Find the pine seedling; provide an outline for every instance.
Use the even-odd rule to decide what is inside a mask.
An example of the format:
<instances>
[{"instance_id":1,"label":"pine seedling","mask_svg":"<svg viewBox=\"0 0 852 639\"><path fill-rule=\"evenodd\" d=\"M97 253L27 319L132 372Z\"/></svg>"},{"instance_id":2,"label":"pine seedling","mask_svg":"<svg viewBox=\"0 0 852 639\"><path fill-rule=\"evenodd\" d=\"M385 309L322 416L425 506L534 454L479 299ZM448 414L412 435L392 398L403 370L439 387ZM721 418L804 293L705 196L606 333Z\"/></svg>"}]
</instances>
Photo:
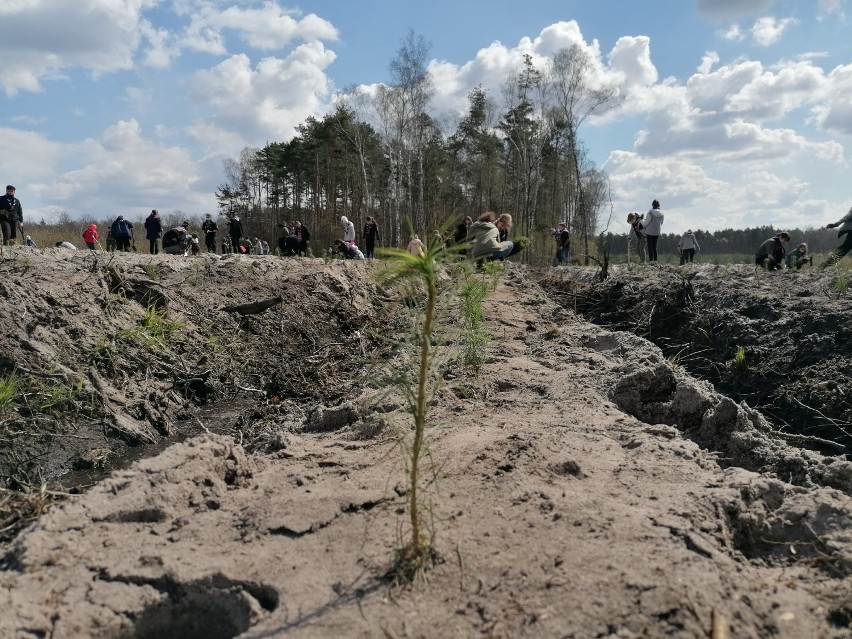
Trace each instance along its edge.
<instances>
[{"instance_id":1,"label":"pine seedling","mask_svg":"<svg viewBox=\"0 0 852 639\"><path fill-rule=\"evenodd\" d=\"M436 321L438 301L438 264L446 258L447 254L438 238L431 238L424 255L413 255L404 250L396 249L384 249L380 251L388 260L386 269L379 275L384 284L412 284L414 290L419 290L425 294L425 305L415 305L420 315L416 343L416 365L415 376L409 376L411 387L405 389L414 423L414 433L409 445L405 447L407 481L408 485L407 500L411 538L398 552L392 574L398 581L412 581L434 558L433 537L427 533L427 519L429 511L422 498L421 463L424 456L433 352L432 339Z\"/></svg>"}]
</instances>

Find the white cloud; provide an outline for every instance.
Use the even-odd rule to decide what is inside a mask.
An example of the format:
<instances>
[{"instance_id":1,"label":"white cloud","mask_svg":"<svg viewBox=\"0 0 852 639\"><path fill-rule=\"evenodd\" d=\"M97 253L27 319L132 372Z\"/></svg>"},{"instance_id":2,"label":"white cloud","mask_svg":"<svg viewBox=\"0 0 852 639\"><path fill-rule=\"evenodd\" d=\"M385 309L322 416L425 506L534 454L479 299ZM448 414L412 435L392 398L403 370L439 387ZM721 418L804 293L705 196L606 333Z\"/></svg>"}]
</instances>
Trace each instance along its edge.
<instances>
[{"instance_id":1,"label":"white cloud","mask_svg":"<svg viewBox=\"0 0 852 639\"><path fill-rule=\"evenodd\" d=\"M264 58L252 69L250 58L244 54L232 56L211 69L196 73L188 83L191 96L200 107L212 106L215 110L214 114L192 125L192 134L212 148L216 148L225 153L234 153L246 145L254 146L261 145L266 141L288 139L293 135L294 127L319 110L330 95L332 86L324 71L335 58L335 54L318 42L302 44L283 59L272 57Z\"/></svg>"},{"instance_id":2,"label":"white cloud","mask_svg":"<svg viewBox=\"0 0 852 639\"><path fill-rule=\"evenodd\" d=\"M302 16L301 12L282 8L276 1L268 0L258 7L244 7L242 2L235 2L223 10L212 0L175 1L171 8L181 18L190 22L182 31L153 26L144 16L145 12L164 4L164 0L1 0L0 7L4 37L0 39L0 58L3 62L4 90L9 97L21 91L34 92L43 90L43 81L63 79L67 70L77 68L89 70L96 75L135 68L138 55L146 66L160 69L169 67L185 48L217 55L227 54L225 32L234 33L250 46L262 50L280 49L295 40L314 41L332 41L338 38L337 29L329 22L313 14Z\"/></svg>"},{"instance_id":3,"label":"white cloud","mask_svg":"<svg viewBox=\"0 0 852 639\"><path fill-rule=\"evenodd\" d=\"M721 33L721 37L726 40L731 41L739 42L745 39L745 35L738 24L732 24L728 29Z\"/></svg>"},{"instance_id":4,"label":"white cloud","mask_svg":"<svg viewBox=\"0 0 852 639\"><path fill-rule=\"evenodd\" d=\"M10 2L6 0L0 6L0 15L4 34L0 41L0 57L3 61L4 89L8 96L16 95L20 91L41 91L43 80L61 78L64 69L76 67L88 69L97 74L126 69L133 67L133 55L140 41L141 12L158 4L159 0L49 0Z\"/></svg>"},{"instance_id":5,"label":"white cloud","mask_svg":"<svg viewBox=\"0 0 852 639\"><path fill-rule=\"evenodd\" d=\"M762 17L756 21L751 30L752 36L755 42L760 45L767 47L777 43L783 33L791 26L798 22L792 18L779 19L769 16L767 17Z\"/></svg>"},{"instance_id":6,"label":"white cloud","mask_svg":"<svg viewBox=\"0 0 852 639\"><path fill-rule=\"evenodd\" d=\"M651 60L650 49L650 38L645 36L631 37L620 37L609 55L610 71L614 74L611 78L627 89L633 86L650 86L658 81L658 72Z\"/></svg>"},{"instance_id":7,"label":"white cloud","mask_svg":"<svg viewBox=\"0 0 852 639\"><path fill-rule=\"evenodd\" d=\"M24 180L43 179L51 174L51 167L63 154L63 146L47 139L43 136L35 132L14 128L0 128L0 136L6 149L16 149L15 154L0 153L0 175L4 176L4 180L15 184L19 190L21 199L26 191Z\"/></svg>"},{"instance_id":8,"label":"white cloud","mask_svg":"<svg viewBox=\"0 0 852 639\"><path fill-rule=\"evenodd\" d=\"M111 208L142 211L165 201L200 206L213 196L201 196L196 189L200 176L192 159L184 148L157 144L145 138L136 120L119 121L109 128L97 139L88 139L78 143L61 145L43 141L42 145L52 149L52 156L43 160L42 180L28 184L25 192L50 207L68 210L73 215L90 215L107 211L111 214L119 213ZM28 149L25 157L40 159L34 150Z\"/></svg>"},{"instance_id":9,"label":"white cloud","mask_svg":"<svg viewBox=\"0 0 852 639\"><path fill-rule=\"evenodd\" d=\"M331 23L312 13L302 17L301 12L282 8L277 2L267 1L259 8L244 8L234 5L220 11L209 5L201 5L201 10L192 12L192 21L186 32L186 43L191 47L222 52L222 32L227 30L235 32L252 47L261 50L272 50L279 49L297 39L308 41L333 41L338 39L338 31Z\"/></svg>"},{"instance_id":10,"label":"white cloud","mask_svg":"<svg viewBox=\"0 0 852 639\"><path fill-rule=\"evenodd\" d=\"M824 87L822 99L813 109L814 120L823 129L830 132L849 136L852 135L852 97L852 64L837 67L831 71L827 78L827 83Z\"/></svg>"}]
</instances>

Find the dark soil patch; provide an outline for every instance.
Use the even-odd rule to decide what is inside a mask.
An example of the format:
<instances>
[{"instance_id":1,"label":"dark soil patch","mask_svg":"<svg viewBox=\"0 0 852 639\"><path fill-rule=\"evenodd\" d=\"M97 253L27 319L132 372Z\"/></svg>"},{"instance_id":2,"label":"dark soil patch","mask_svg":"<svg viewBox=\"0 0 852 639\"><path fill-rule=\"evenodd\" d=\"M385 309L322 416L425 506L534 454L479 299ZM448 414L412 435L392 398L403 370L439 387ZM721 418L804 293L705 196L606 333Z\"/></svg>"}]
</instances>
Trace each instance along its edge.
<instances>
[{"instance_id":1,"label":"dark soil patch","mask_svg":"<svg viewBox=\"0 0 852 639\"><path fill-rule=\"evenodd\" d=\"M718 391L763 413L790 443L834 455L852 452L852 359L852 293L836 285L832 273L790 272L767 273L748 267L698 266L690 269L641 267L631 272L617 268L605 282L598 281L591 272L575 269L548 271L540 281L553 298L597 324L618 331L627 331L655 342L669 360L696 377L710 381Z\"/></svg>"}]
</instances>

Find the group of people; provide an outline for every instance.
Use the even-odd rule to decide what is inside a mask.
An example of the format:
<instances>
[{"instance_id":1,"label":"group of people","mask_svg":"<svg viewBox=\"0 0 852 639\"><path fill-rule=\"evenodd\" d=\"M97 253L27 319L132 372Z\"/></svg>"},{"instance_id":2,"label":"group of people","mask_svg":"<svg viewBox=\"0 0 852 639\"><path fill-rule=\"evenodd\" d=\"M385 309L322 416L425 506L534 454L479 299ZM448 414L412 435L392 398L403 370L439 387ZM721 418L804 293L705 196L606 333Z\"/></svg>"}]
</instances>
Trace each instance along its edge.
<instances>
[{"instance_id":1,"label":"group of people","mask_svg":"<svg viewBox=\"0 0 852 639\"><path fill-rule=\"evenodd\" d=\"M658 242L664 220L664 215L659 201L654 198L650 210L645 214L630 212L627 217L627 222L631 227L628 236L630 246L636 244L636 249L640 262L657 263L658 259ZM679 246L681 253L681 265L687 261L691 262L694 257L696 250L701 250L690 229L684 236L690 235L691 239L687 238L686 243L682 237ZM688 254L681 248L685 243L687 247Z\"/></svg>"},{"instance_id":2,"label":"group of people","mask_svg":"<svg viewBox=\"0 0 852 639\"><path fill-rule=\"evenodd\" d=\"M474 222L471 217L465 217L448 236L437 235L447 244L470 244L464 251L480 264L487 260L502 260L521 251L524 246L507 238L513 223L511 215L486 211ZM154 208L144 221L145 237L148 241L150 253L180 254L200 253L200 242L197 234L191 232L189 219L165 231L158 211ZM627 216L629 244L635 247L640 261L654 264L658 261L658 243L664 219L659 200L654 199L647 214L631 213ZM785 267L799 269L814 262L806 243L802 242L788 254L787 247L791 240L789 233L781 232L762 243L755 254L755 264L771 270ZM332 252L348 259L373 259L380 232L376 219L366 216L362 235L365 251L357 247L354 223L345 216L340 216L342 239L335 240ZM13 243L19 234L25 238L23 242L26 246L37 247L31 236L24 236L23 210L14 185L6 185L6 195L0 199L0 229L4 246ZM221 243L221 253L252 253L264 255L270 253L268 242L255 238L254 242L246 237L239 216L232 212L227 215L227 228ZM278 224L282 232L278 239L280 255L308 255L311 235L306 226L299 221ZM135 250L134 224L120 215L111 224L106 237L107 250L127 251ZM830 229L838 228L838 235L843 241L819 267L823 269L836 263L852 250L852 207L839 221L826 225ZM561 266L570 264L570 235L566 223L561 222L550 231L557 247L552 265ZM678 243L681 265L692 263L700 246L691 229L683 234ZM207 252L216 253L219 229L217 223L208 212L200 229ZM99 246L100 235L96 224L90 224L81 234L87 249L96 250ZM427 248L416 234L406 247L414 255L422 255ZM56 242L56 247L76 249L71 242Z\"/></svg>"},{"instance_id":3,"label":"group of people","mask_svg":"<svg viewBox=\"0 0 852 639\"><path fill-rule=\"evenodd\" d=\"M362 234L365 250L362 252L356 243L356 233L354 223L345 216L341 216L340 221L342 228L342 239L336 239L331 253L341 255L347 259L374 259L376 243L380 236L378 224L375 219L370 216L366 216Z\"/></svg>"}]
</instances>

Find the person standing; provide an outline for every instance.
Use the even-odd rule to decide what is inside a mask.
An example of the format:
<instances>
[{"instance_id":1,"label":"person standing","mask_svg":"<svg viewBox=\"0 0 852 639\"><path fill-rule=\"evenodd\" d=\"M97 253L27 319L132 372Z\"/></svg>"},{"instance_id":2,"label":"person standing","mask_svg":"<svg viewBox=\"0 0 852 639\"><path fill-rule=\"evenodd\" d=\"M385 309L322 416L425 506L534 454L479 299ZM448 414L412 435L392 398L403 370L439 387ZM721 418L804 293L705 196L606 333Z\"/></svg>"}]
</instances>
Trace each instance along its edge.
<instances>
[{"instance_id":1,"label":"person standing","mask_svg":"<svg viewBox=\"0 0 852 639\"><path fill-rule=\"evenodd\" d=\"M97 225L93 223L94 224L90 224L82 234L82 236L87 247L91 250L96 250L96 245L99 238L98 230L97 229Z\"/></svg>"},{"instance_id":2,"label":"person standing","mask_svg":"<svg viewBox=\"0 0 852 639\"><path fill-rule=\"evenodd\" d=\"M243 229L240 219L234 212L229 213L228 226L228 233L230 237L232 250L232 252L239 253L241 244L240 240L244 236Z\"/></svg>"},{"instance_id":3,"label":"person standing","mask_svg":"<svg viewBox=\"0 0 852 639\"><path fill-rule=\"evenodd\" d=\"M559 222L557 229L552 230L553 236L556 243L556 266L568 266L570 263L570 235L565 222Z\"/></svg>"},{"instance_id":4,"label":"person standing","mask_svg":"<svg viewBox=\"0 0 852 639\"><path fill-rule=\"evenodd\" d=\"M208 252L212 253L216 253L216 240L218 228L217 223L212 219L212 215L209 213L205 215L205 220L202 225L202 230L204 233L206 247Z\"/></svg>"},{"instance_id":5,"label":"person standing","mask_svg":"<svg viewBox=\"0 0 852 639\"><path fill-rule=\"evenodd\" d=\"M111 227L111 234L115 241L116 245L116 250L126 252L131 250L133 225L120 214L113 223Z\"/></svg>"},{"instance_id":6,"label":"person standing","mask_svg":"<svg viewBox=\"0 0 852 639\"><path fill-rule=\"evenodd\" d=\"M820 270L824 269L840 261L852 248L852 208L851 206L849 212L842 218L836 222L828 224L826 228L831 229L839 227L838 238L846 236L842 244L836 249L829 256L820 266Z\"/></svg>"},{"instance_id":7,"label":"person standing","mask_svg":"<svg viewBox=\"0 0 852 639\"><path fill-rule=\"evenodd\" d=\"M661 229L664 219L664 215L661 210L659 201L655 199L652 203L652 208L648 211L642 224L642 228L645 234L647 241L648 259L649 263L656 263L658 259L657 244L661 233Z\"/></svg>"},{"instance_id":8,"label":"person standing","mask_svg":"<svg viewBox=\"0 0 852 639\"><path fill-rule=\"evenodd\" d=\"M343 241L351 245L355 243L355 231L354 224L345 216L341 216L340 220L343 227Z\"/></svg>"},{"instance_id":9,"label":"person standing","mask_svg":"<svg viewBox=\"0 0 852 639\"><path fill-rule=\"evenodd\" d=\"M693 262L696 251L700 250L700 247L692 231L691 230L687 230L680 239L678 246L680 253L680 265Z\"/></svg>"},{"instance_id":10,"label":"person standing","mask_svg":"<svg viewBox=\"0 0 852 639\"><path fill-rule=\"evenodd\" d=\"M20 230L23 236L23 219L22 206L16 195L16 188L12 185L7 185L5 197L0 198L0 226L2 230L3 245L9 245L17 236L17 231Z\"/></svg>"},{"instance_id":11,"label":"person standing","mask_svg":"<svg viewBox=\"0 0 852 639\"><path fill-rule=\"evenodd\" d=\"M373 259L376 240L379 238L379 231L376 221L371 216L367 216L363 234L365 243L365 254L367 259Z\"/></svg>"},{"instance_id":12,"label":"person standing","mask_svg":"<svg viewBox=\"0 0 852 639\"><path fill-rule=\"evenodd\" d=\"M158 212L155 208L143 223L146 230L146 238L149 242L149 254L158 254L159 250L159 241L162 235L162 223Z\"/></svg>"},{"instance_id":13,"label":"person standing","mask_svg":"<svg viewBox=\"0 0 852 639\"><path fill-rule=\"evenodd\" d=\"M293 225L294 227L294 235L299 239L298 254L301 255L308 256L310 237L310 233L306 226L305 226L299 221L294 221Z\"/></svg>"},{"instance_id":14,"label":"person standing","mask_svg":"<svg viewBox=\"0 0 852 639\"><path fill-rule=\"evenodd\" d=\"M640 263L644 263L647 259L646 250L646 240L645 235L642 230L642 221L645 216L634 212L628 213L627 222L631 227L628 236L628 240L629 244L636 243L636 248Z\"/></svg>"}]
</instances>

